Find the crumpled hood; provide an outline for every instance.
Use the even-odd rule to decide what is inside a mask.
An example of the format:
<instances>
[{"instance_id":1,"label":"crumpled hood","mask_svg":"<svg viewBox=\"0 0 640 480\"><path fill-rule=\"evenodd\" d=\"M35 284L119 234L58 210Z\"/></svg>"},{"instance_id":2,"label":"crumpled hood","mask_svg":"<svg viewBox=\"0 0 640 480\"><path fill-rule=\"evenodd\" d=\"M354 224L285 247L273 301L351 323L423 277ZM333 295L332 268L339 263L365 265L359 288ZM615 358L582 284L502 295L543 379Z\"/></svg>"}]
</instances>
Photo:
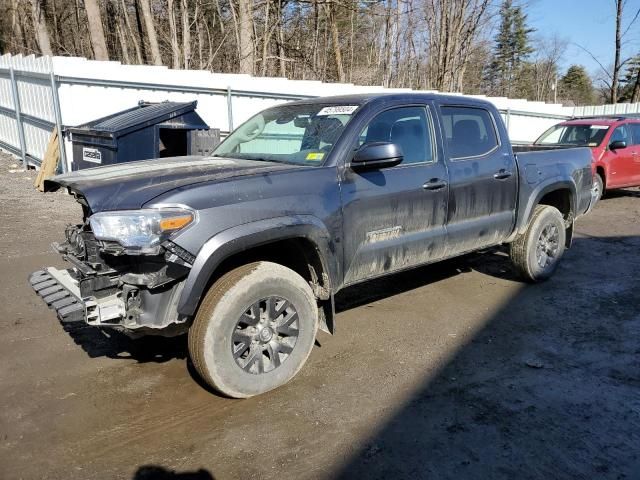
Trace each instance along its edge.
<instances>
[{"instance_id":1,"label":"crumpled hood","mask_svg":"<svg viewBox=\"0 0 640 480\"><path fill-rule=\"evenodd\" d=\"M83 197L93 213L101 211L140 208L157 196L177 188L199 183L225 180L234 177L267 173L275 171L296 168L296 166L268 162L221 158L217 157L186 156L130 162L81 170L53 177L45 181L45 191L54 191L61 187L67 187L70 191Z\"/></svg>"}]
</instances>

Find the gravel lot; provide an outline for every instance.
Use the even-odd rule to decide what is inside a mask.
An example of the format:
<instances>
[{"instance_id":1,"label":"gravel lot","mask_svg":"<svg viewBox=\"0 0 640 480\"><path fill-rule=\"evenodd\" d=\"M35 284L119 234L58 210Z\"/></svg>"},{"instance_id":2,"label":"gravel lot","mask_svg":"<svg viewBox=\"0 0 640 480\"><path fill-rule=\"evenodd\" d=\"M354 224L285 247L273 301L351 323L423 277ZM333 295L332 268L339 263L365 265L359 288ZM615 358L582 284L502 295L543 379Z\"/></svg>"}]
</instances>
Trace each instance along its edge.
<instances>
[{"instance_id":1,"label":"gravel lot","mask_svg":"<svg viewBox=\"0 0 640 480\"><path fill-rule=\"evenodd\" d=\"M27 284L27 274L47 265L63 266L61 259L49 251L49 243L62 238L64 224L78 220L81 209L65 193L41 194L32 189L33 172L21 172L9 155L0 155L0 479L170 479L366 478L629 479L640 477L640 191L633 189L612 194L577 224L577 237L555 277L543 285L525 285L515 279L504 253L494 251L426 267L340 293L337 336L322 335L307 365L289 385L259 397L241 401L221 398L202 388L188 364L185 338L131 340L82 326L64 329Z\"/></svg>"}]
</instances>

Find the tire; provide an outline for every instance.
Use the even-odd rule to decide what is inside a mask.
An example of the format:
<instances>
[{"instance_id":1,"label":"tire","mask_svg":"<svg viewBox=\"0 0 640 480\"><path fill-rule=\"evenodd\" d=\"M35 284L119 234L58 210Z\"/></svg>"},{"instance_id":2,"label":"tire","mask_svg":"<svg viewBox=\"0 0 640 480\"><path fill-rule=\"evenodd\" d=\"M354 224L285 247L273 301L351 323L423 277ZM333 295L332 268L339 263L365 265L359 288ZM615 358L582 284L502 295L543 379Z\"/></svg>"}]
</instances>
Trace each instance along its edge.
<instances>
[{"instance_id":1,"label":"tire","mask_svg":"<svg viewBox=\"0 0 640 480\"><path fill-rule=\"evenodd\" d=\"M596 173L594 176L593 190L597 192L597 196L594 202L594 204L598 202L604 195L604 181L600 174Z\"/></svg>"},{"instance_id":2,"label":"tire","mask_svg":"<svg viewBox=\"0 0 640 480\"><path fill-rule=\"evenodd\" d=\"M566 232L563 217L559 210L554 207L545 205L537 205L526 231L522 234L517 236L510 246L510 257L519 274L526 280L532 282L539 282L548 279L554 272L565 250Z\"/></svg>"},{"instance_id":3,"label":"tire","mask_svg":"<svg viewBox=\"0 0 640 480\"><path fill-rule=\"evenodd\" d=\"M222 394L234 398L246 398L270 391L286 383L294 377L306 362L315 342L318 320L317 302L308 283L294 271L281 265L268 262L258 262L239 267L227 273L214 283L207 293L197 313L188 335L189 353L195 369L206 383Z\"/></svg>"}]
</instances>

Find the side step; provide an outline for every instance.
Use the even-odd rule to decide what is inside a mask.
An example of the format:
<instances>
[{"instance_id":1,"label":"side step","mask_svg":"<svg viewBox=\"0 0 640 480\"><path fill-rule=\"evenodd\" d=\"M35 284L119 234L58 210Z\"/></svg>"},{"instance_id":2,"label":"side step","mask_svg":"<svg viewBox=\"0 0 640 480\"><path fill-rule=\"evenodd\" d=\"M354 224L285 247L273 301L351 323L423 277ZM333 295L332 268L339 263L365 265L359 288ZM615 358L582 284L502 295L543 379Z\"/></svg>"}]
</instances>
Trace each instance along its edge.
<instances>
[{"instance_id":1,"label":"side step","mask_svg":"<svg viewBox=\"0 0 640 480\"><path fill-rule=\"evenodd\" d=\"M81 299L67 288L56 278L52 274L55 269L39 270L31 274L29 278L29 282L34 290L45 302L49 307L55 310L60 321L64 323L83 321L85 314L85 306Z\"/></svg>"}]
</instances>

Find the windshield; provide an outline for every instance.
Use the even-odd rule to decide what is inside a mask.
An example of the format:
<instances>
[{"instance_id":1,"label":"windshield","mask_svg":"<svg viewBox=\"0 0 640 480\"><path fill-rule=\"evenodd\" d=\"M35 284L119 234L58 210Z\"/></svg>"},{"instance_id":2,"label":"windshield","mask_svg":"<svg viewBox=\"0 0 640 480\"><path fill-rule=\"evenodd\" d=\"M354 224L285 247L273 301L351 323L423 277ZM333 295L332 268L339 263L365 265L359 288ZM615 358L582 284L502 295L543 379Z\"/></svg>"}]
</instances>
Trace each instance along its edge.
<instances>
[{"instance_id":1,"label":"windshield","mask_svg":"<svg viewBox=\"0 0 640 480\"><path fill-rule=\"evenodd\" d=\"M322 165L358 107L357 105L337 105L309 104L307 105L284 105L269 109L254 116L234 131L218 147L212 155L231 158L272 161L293 164L318 166Z\"/></svg>"},{"instance_id":2,"label":"windshield","mask_svg":"<svg viewBox=\"0 0 640 480\"><path fill-rule=\"evenodd\" d=\"M595 147L599 145L603 140L610 126L593 124L565 125L560 124L551 128L541 135L534 143L540 145L566 145Z\"/></svg>"}]
</instances>

